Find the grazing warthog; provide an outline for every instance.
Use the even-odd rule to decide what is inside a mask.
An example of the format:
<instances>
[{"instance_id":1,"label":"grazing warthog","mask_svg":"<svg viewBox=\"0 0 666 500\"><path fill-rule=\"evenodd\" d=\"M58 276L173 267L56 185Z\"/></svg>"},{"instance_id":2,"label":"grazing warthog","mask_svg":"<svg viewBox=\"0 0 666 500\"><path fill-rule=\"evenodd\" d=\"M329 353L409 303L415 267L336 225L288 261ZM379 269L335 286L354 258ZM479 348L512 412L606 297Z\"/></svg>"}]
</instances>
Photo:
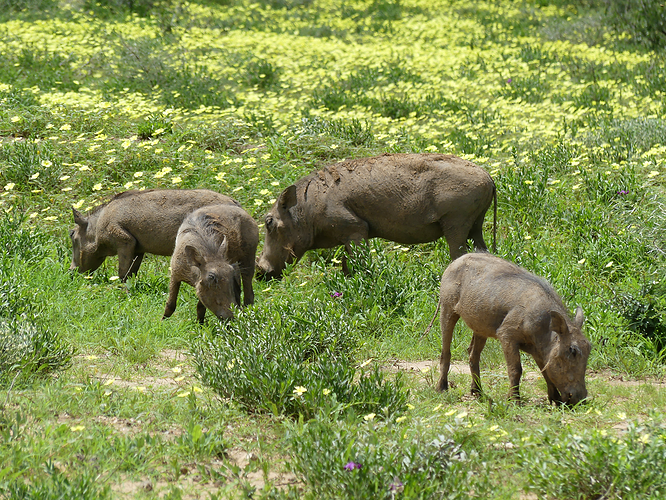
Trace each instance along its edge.
<instances>
[{"instance_id":1,"label":"grazing warthog","mask_svg":"<svg viewBox=\"0 0 666 500\"><path fill-rule=\"evenodd\" d=\"M256 250L259 238L258 227L253 218L241 208L231 205L214 205L198 209L187 217L179 228L174 252L171 259L171 275L168 296L163 319L172 315L176 308L177 298L181 282L186 282L195 288L198 299L197 310L197 320L203 323L206 309L210 310L220 319L230 319L234 317L230 307L232 303L240 307L240 290L242 281L244 305L252 304L254 300L252 283L255 267Z\"/></svg>"},{"instance_id":2,"label":"grazing warthog","mask_svg":"<svg viewBox=\"0 0 666 500\"><path fill-rule=\"evenodd\" d=\"M444 236L448 242L452 260L465 253L468 238L472 239L477 249L488 250L481 233L485 214L496 195L494 182L484 169L456 156L437 154L385 154L380 156L346 161L328 166L305 177L285 189L265 217L266 235L264 248L257 264L259 277L280 278L287 264L297 261L307 250L345 245L348 254L351 250L350 243L377 237L405 244L430 242ZM347 270L343 259L343 270Z\"/></svg>"},{"instance_id":3,"label":"grazing warthog","mask_svg":"<svg viewBox=\"0 0 666 500\"><path fill-rule=\"evenodd\" d=\"M94 271L103 263L107 256L118 255L118 275L124 282L129 276L137 274L145 252L159 255L170 256L173 252L178 229L186 216L198 208L213 204L240 205L230 197L205 189L187 190L163 190L128 191L118 194L108 202L95 208L87 217L73 209L76 227L68 232L72 241L73 252L70 270L76 269L80 272Z\"/></svg>"},{"instance_id":4,"label":"grazing warthog","mask_svg":"<svg viewBox=\"0 0 666 500\"><path fill-rule=\"evenodd\" d=\"M585 370L592 345L580 331L584 320L582 309L578 306L575 317L572 321L561 299L549 283L512 263L487 253L470 253L452 262L443 273L440 290L442 349L440 364L441 376L436 388L441 391L448 389L448 372L450 367L452 334L457 320L461 317L474 334L468 351L473 394L481 393L479 359L488 337L499 339L507 364L510 386L509 398L519 400L519 383L522 372L519 350L525 351L534 358L546 381L550 402L574 405L586 398Z\"/></svg>"}]
</instances>

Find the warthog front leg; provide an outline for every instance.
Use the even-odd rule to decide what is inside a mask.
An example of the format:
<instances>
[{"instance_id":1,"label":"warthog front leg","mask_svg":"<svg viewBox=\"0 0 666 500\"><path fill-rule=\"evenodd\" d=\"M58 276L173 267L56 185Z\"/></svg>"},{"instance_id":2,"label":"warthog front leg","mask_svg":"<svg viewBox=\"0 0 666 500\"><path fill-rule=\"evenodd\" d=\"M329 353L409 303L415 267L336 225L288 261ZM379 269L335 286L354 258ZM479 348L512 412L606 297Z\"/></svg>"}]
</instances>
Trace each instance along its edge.
<instances>
[{"instance_id":1,"label":"warthog front leg","mask_svg":"<svg viewBox=\"0 0 666 500\"><path fill-rule=\"evenodd\" d=\"M113 236L117 243L118 263L118 277L124 282L127 278L136 273L143 257L136 260L137 255L135 252L137 241L131 234L123 229L119 228L113 231Z\"/></svg>"},{"instance_id":2,"label":"warthog front leg","mask_svg":"<svg viewBox=\"0 0 666 500\"><path fill-rule=\"evenodd\" d=\"M440 321L442 336L442 351L440 359L440 377L436 389L441 392L449 389L448 378L448 373L450 368L451 354L451 346L453 331L459 317L451 308L443 304Z\"/></svg>"},{"instance_id":3,"label":"warthog front leg","mask_svg":"<svg viewBox=\"0 0 666 500\"><path fill-rule=\"evenodd\" d=\"M144 257L144 253L141 253L134 256L131 266L127 274L127 277L136 275L138 272L140 266Z\"/></svg>"},{"instance_id":4,"label":"warthog front leg","mask_svg":"<svg viewBox=\"0 0 666 500\"><path fill-rule=\"evenodd\" d=\"M206 311L206 308L204 304L199 300L197 304L197 319L202 325L204 322L205 315Z\"/></svg>"},{"instance_id":5,"label":"warthog front leg","mask_svg":"<svg viewBox=\"0 0 666 500\"><path fill-rule=\"evenodd\" d=\"M482 391L480 380L480 356L488 338L473 334L472 340L468 349L470 371L472 376L471 393L475 395L480 395Z\"/></svg>"},{"instance_id":6,"label":"warthog front leg","mask_svg":"<svg viewBox=\"0 0 666 500\"><path fill-rule=\"evenodd\" d=\"M558 405L562 403L562 398L559 391L548 375L544 370L545 366L544 362L537 356L535 356L532 352L528 351L527 352L532 355L536 362L546 382L547 386L547 390L549 402Z\"/></svg>"},{"instance_id":7,"label":"warthog front leg","mask_svg":"<svg viewBox=\"0 0 666 500\"><path fill-rule=\"evenodd\" d=\"M254 303L254 297L253 286L252 282L254 273L254 266L250 269L246 269L241 272L242 285L243 293L243 305L245 306L250 305Z\"/></svg>"},{"instance_id":8,"label":"warthog front leg","mask_svg":"<svg viewBox=\"0 0 666 500\"><path fill-rule=\"evenodd\" d=\"M522 368L519 348L517 344L511 340L512 334L502 333L498 329L498 337L500 340L507 365L510 389L509 387L509 399L516 401L520 400L519 388L520 380L522 373Z\"/></svg>"},{"instance_id":9,"label":"warthog front leg","mask_svg":"<svg viewBox=\"0 0 666 500\"><path fill-rule=\"evenodd\" d=\"M165 319L171 316L174 312L176 308L177 303L177 299L181 282L175 280L171 280L169 286L169 292L165 308L164 314L162 319Z\"/></svg>"}]
</instances>

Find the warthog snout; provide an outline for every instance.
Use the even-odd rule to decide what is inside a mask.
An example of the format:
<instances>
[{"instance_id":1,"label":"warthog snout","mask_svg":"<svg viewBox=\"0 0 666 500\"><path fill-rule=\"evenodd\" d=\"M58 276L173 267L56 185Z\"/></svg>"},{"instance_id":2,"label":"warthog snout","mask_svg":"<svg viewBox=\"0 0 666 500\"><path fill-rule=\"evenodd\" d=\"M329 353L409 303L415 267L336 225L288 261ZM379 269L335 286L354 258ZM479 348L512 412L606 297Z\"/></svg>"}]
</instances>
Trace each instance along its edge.
<instances>
[{"instance_id":1,"label":"warthog snout","mask_svg":"<svg viewBox=\"0 0 666 500\"><path fill-rule=\"evenodd\" d=\"M256 261L256 268L255 275L257 279L265 281L274 280L279 280L282 276L282 272L277 270L272 266L264 259Z\"/></svg>"},{"instance_id":2,"label":"warthog snout","mask_svg":"<svg viewBox=\"0 0 666 500\"><path fill-rule=\"evenodd\" d=\"M582 390L566 390L562 395L562 404L569 406L574 406L580 404L586 404L588 400L587 399L587 391L584 387Z\"/></svg>"}]
</instances>

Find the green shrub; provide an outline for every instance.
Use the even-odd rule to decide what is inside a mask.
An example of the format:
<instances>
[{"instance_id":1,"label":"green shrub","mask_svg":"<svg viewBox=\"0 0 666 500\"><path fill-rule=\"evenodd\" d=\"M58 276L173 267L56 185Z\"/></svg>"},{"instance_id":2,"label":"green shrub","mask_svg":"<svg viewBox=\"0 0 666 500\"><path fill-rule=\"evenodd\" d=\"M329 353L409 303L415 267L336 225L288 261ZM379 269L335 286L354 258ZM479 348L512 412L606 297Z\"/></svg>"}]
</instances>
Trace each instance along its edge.
<instances>
[{"instance_id":1,"label":"green shrub","mask_svg":"<svg viewBox=\"0 0 666 500\"><path fill-rule=\"evenodd\" d=\"M663 0L603 0L607 13L607 17L611 24L617 31L629 33L635 42L656 49L666 47L666 8Z\"/></svg>"},{"instance_id":2,"label":"green shrub","mask_svg":"<svg viewBox=\"0 0 666 500\"><path fill-rule=\"evenodd\" d=\"M603 429L580 434L564 433L556 436L551 430L537 432L537 439L531 439L535 444L524 446L518 454L518 462L528 476L528 490L546 498L589 499L595 498L629 500L651 498L663 498L666 493L666 473L663 464L666 459L666 431L660 425L649 425L643 426L631 426L626 434L620 437L613 436Z\"/></svg>"},{"instance_id":3,"label":"green shrub","mask_svg":"<svg viewBox=\"0 0 666 500\"><path fill-rule=\"evenodd\" d=\"M414 301L421 297L424 292L437 290L444 264L429 266L406 266L401 257L402 250L398 253L387 251L390 245L377 239L352 246L352 254L347 260L352 276L345 276L341 273L324 273L324 283L327 289L339 295L339 300L345 306L348 313L366 319L365 330L369 333L374 330L374 324L392 316L404 316ZM340 258L344 250L340 249L336 254Z\"/></svg>"},{"instance_id":4,"label":"green shrub","mask_svg":"<svg viewBox=\"0 0 666 500\"><path fill-rule=\"evenodd\" d=\"M83 8L89 11L93 11L97 17L108 18L127 13L134 13L142 17L146 17L150 15L157 15L162 10L168 9L172 5L172 0L85 0L83 4Z\"/></svg>"},{"instance_id":5,"label":"green shrub","mask_svg":"<svg viewBox=\"0 0 666 500\"><path fill-rule=\"evenodd\" d=\"M345 140L355 146L369 145L374 141L374 136L371 125L368 121L364 121L354 118L347 120L324 119L320 117L307 116L302 119L301 125L303 133L315 135L325 134L337 138Z\"/></svg>"},{"instance_id":6,"label":"green shrub","mask_svg":"<svg viewBox=\"0 0 666 500\"><path fill-rule=\"evenodd\" d=\"M628 322L630 330L634 332L648 340L652 348L649 354L658 355L666 349L666 287L664 283L652 281L643 285L633 293L628 291L620 294L617 301L618 310Z\"/></svg>"},{"instance_id":7,"label":"green shrub","mask_svg":"<svg viewBox=\"0 0 666 500\"><path fill-rule=\"evenodd\" d=\"M70 479L62 473L49 461L46 465L47 477L34 477L32 473L28 483L20 479L11 481L7 484L0 483L0 498L17 498L35 500L55 500L69 498L76 498L90 500L100 500L111 498L111 492L110 485L101 485L97 473L85 472Z\"/></svg>"},{"instance_id":8,"label":"green shrub","mask_svg":"<svg viewBox=\"0 0 666 500\"><path fill-rule=\"evenodd\" d=\"M335 306L332 297L326 301L315 298L307 304L279 303L264 304L261 310L249 309L225 326L213 337L200 339L194 347L195 365L204 383L210 386L223 397L232 399L249 411L264 411L291 416L313 417L320 409L332 408L338 405L358 413L394 414L404 409L408 395L401 377L390 380L380 370L362 370L350 359L356 344L356 322L351 315Z\"/></svg>"},{"instance_id":9,"label":"green shrub","mask_svg":"<svg viewBox=\"0 0 666 500\"><path fill-rule=\"evenodd\" d=\"M13 263L33 264L40 259L45 257L49 246L52 242L51 236L38 228L29 228L26 215L16 204L15 210L5 211L0 219L0 272L10 273L13 268ZM11 281L8 276L3 276L2 284Z\"/></svg>"},{"instance_id":10,"label":"green shrub","mask_svg":"<svg viewBox=\"0 0 666 500\"><path fill-rule=\"evenodd\" d=\"M61 339L59 335L33 321L15 318L13 319L0 319L0 385L4 385L17 376L21 379L26 380L35 375L44 375L54 371L67 368L71 363L73 349Z\"/></svg>"},{"instance_id":11,"label":"green shrub","mask_svg":"<svg viewBox=\"0 0 666 500\"><path fill-rule=\"evenodd\" d=\"M279 81L279 69L273 66L271 62L263 59L257 59L248 63L245 69L245 78L249 86L255 86L262 90L268 89L276 85Z\"/></svg>"},{"instance_id":12,"label":"green shrub","mask_svg":"<svg viewBox=\"0 0 666 500\"><path fill-rule=\"evenodd\" d=\"M291 450L292 461L288 465L305 483L305 498L352 498L357 499L438 498L457 499L490 498L488 475L475 473L474 462L460 444L445 435L439 435L425 429L420 429L416 432L405 432L404 428L391 424L355 424L332 423L315 420L302 425L294 425L287 433L286 440Z\"/></svg>"},{"instance_id":13,"label":"green shrub","mask_svg":"<svg viewBox=\"0 0 666 500\"><path fill-rule=\"evenodd\" d=\"M0 172L0 180L5 183L14 183L16 191L24 191L36 189L52 190L60 184L59 178L62 173L62 160L50 143L30 140L23 140L6 143L0 146L0 164L2 168Z\"/></svg>"},{"instance_id":14,"label":"green shrub","mask_svg":"<svg viewBox=\"0 0 666 500\"><path fill-rule=\"evenodd\" d=\"M158 138L158 136L172 133L173 125L170 117L162 113L154 113L142 120L137 126L137 136L141 139L145 140Z\"/></svg>"},{"instance_id":15,"label":"green shrub","mask_svg":"<svg viewBox=\"0 0 666 500\"><path fill-rule=\"evenodd\" d=\"M521 98L524 102L535 103L541 102L549 95L550 89L547 80L540 75L526 77L516 76L508 79L498 94L511 100L512 99Z\"/></svg>"},{"instance_id":16,"label":"green shrub","mask_svg":"<svg viewBox=\"0 0 666 500\"><path fill-rule=\"evenodd\" d=\"M23 214L19 212L14 214L4 214L0 224L0 386L18 376L26 379L34 375L44 374L70 366L73 349L62 340L59 335L40 323L34 300L34 294L27 284L26 277L21 273L29 271L23 266L35 264L44 257L44 253L49 241L47 234L26 227Z\"/></svg>"},{"instance_id":17,"label":"green shrub","mask_svg":"<svg viewBox=\"0 0 666 500\"><path fill-rule=\"evenodd\" d=\"M24 11L28 11L37 12L51 9L58 6L57 0L0 0L0 11L4 16L7 12L14 13Z\"/></svg>"}]
</instances>

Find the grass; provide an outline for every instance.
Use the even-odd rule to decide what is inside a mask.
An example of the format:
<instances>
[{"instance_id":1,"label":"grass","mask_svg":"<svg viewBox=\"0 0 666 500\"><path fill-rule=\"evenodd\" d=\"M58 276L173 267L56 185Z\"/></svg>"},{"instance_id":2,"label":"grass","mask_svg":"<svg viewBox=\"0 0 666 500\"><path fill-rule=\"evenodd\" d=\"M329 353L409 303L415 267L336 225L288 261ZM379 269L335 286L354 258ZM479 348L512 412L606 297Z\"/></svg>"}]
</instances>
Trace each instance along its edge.
<instances>
[{"instance_id":1,"label":"grass","mask_svg":"<svg viewBox=\"0 0 666 500\"><path fill-rule=\"evenodd\" d=\"M656 30L644 31L639 19L660 26L651 1L620 12L621 2L485 2L311 1L105 2L22 1L0 11L0 381L0 497L59 498L427 498L652 498L663 495L664 360L666 355L665 234L666 127L664 46ZM571 409L548 406L545 383L531 358L523 355L522 405L507 401L508 380L499 342L490 340L482 356L484 398L469 397L470 375L451 373L452 388L444 395L434 391L441 342L437 326L422 336L436 308L439 279L450 258L445 240L409 247L377 239L354 248L352 277L341 274L341 249L311 251L278 282L255 282L256 304L238 312L233 323L196 323L186 313L161 321L168 284L168 258L147 255L138 277L119 283L115 256L90 275L70 274L72 206L83 213L126 189L203 187L233 195L258 222L286 186L317 168L344 158L395 152L431 152L458 154L484 167L494 178L499 194L497 253L550 280L571 310L581 304L586 316L584 331L593 344L587 379L591 402ZM471 332L460 322L451 348L456 366L465 365ZM194 310L197 298L188 286L180 293L181 309ZM484 231L490 244L490 213Z\"/></svg>"}]
</instances>

